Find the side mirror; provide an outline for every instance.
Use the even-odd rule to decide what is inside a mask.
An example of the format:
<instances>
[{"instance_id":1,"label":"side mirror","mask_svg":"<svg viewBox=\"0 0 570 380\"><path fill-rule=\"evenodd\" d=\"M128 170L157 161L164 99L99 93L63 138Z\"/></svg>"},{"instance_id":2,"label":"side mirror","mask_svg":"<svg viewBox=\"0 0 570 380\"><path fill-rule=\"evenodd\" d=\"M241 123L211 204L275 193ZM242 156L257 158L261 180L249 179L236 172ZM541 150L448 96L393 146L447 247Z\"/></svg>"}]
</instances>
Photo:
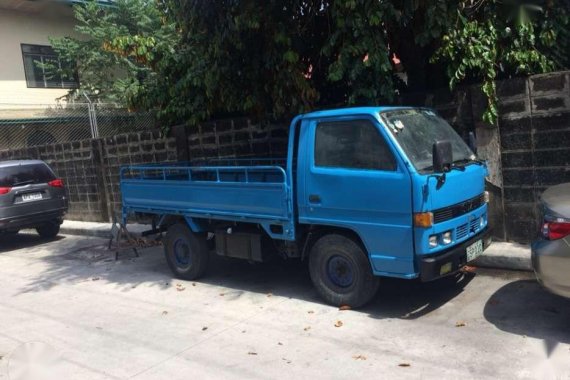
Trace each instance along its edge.
<instances>
[{"instance_id":1,"label":"side mirror","mask_svg":"<svg viewBox=\"0 0 570 380\"><path fill-rule=\"evenodd\" d=\"M441 173L449 171L451 167L453 161L452 146L450 140L442 140L436 141L433 145L433 168L434 172Z\"/></svg>"}]
</instances>

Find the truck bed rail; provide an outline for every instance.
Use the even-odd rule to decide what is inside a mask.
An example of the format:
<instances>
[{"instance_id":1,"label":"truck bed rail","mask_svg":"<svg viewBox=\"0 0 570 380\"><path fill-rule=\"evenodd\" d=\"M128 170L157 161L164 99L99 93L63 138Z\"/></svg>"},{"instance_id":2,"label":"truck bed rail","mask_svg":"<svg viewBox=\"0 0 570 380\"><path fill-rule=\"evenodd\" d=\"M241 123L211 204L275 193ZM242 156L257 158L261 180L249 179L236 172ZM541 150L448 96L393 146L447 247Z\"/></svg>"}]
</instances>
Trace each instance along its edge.
<instances>
[{"instance_id":1,"label":"truck bed rail","mask_svg":"<svg viewBox=\"0 0 570 380\"><path fill-rule=\"evenodd\" d=\"M282 167L270 165L258 166L184 166L168 165L140 165L123 167L120 171L120 177L123 207L123 215L133 212L161 214L177 214L195 218L212 218L265 224L271 223L290 224L292 217L292 206L290 202L290 191L286 172Z\"/></svg>"}]
</instances>

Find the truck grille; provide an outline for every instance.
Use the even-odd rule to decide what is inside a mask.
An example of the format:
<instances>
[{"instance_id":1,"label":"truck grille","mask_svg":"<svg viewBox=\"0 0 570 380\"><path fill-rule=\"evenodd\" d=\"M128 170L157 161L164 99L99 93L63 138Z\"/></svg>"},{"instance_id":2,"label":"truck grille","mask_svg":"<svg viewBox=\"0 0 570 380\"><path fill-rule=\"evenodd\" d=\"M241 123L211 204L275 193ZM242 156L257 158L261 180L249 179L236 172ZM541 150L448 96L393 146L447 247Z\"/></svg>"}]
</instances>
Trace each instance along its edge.
<instances>
[{"instance_id":1,"label":"truck grille","mask_svg":"<svg viewBox=\"0 0 570 380\"><path fill-rule=\"evenodd\" d=\"M461 225L456 228L455 234L455 238L456 240L460 240L470 234L475 234L481 229L480 218L478 217L469 222ZM483 214L482 217L486 218L486 214Z\"/></svg>"},{"instance_id":2,"label":"truck grille","mask_svg":"<svg viewBox=\"0 0 570 380\"><path fill-rule=\"evenodd\" d=\"M468 231L468 225L466 224L464 224L456 228L456 239L458 239L458 240L463 238L467 235Z\"/></svg>"},{"instance_id":3,"label":"truck grille","mask_svg":"<svg viewBox=\"0 0 570 380\"><path fill-rule=\"evenodd\" d=\"M434 223L438 223L446 221L465 214L480 207L484 204L484 195L480 193L480 195L457 204L439 209L433 211L434 217Z\"/></svg>"}]
</instances>

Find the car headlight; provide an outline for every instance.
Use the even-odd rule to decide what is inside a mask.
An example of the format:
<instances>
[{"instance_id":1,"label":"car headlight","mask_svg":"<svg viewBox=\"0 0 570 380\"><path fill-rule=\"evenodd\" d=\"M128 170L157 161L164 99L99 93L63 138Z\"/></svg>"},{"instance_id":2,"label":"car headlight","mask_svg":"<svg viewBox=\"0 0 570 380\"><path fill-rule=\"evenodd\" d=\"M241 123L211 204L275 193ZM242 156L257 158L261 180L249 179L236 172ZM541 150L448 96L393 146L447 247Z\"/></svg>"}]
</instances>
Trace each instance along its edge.
<instances>
[{"instance_id":1,"label":"car headlight","mask_svg":"<svg viewBox=\"0 0 570 380\"><path fill-rule=\"evenodd\" d=\"M442 243L446 245L451 243L452 241L452 236L451 231L447 231L442 234Z\"/></svg>"},{"instance_id":2,"label":"car headlight","mask_svg":"<svg viewBox=\"0 0 570 380\"><path fill-rule=\"evenodd\" d=\"M429 244L430 248L436 247L438 244L437 239L437 235L431 235L429 238Z\"/></svg>"},{"instance_id":3,"label":"car headlight","mask_svg":"<svg viewBox=\"0 0 570 380\"><path fill-rule=\"evenodd\" d=\"M483 228L485 224L485 220L483 216L481 216L480 219L480 227Z\"/></svg>"}]
</instances>

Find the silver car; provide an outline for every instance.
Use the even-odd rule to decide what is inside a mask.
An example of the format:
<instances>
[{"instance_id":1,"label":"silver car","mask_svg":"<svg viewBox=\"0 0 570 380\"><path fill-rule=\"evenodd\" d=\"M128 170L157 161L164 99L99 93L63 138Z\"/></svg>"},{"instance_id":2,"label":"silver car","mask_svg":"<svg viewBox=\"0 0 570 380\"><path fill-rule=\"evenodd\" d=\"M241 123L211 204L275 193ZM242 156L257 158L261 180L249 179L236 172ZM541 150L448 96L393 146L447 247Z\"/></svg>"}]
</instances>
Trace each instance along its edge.
<instances>
[{"instance_id":1,"label":"silver car","mask_svg":"<svg viewBox=\"0 0 570 380\"><path fill-rule=\"evenodd\" d=\"M58 234L64 215L67 210L67 199L63 181L57 177L47 164L39 160L16 160L14 161L0 161L0 234L16 233L21 229L34 228L42 238L53 238Z\"/></svg>"},{"instance_id":2,"label":"silver car","mask_svg":"<svg viewBox=\"0 0 570 380\"><path fill-rule=\"evenodd\" d=\"M548 188L541 196L541 200L543 211L543 221L541 233L542 237L532 243L532 264L538 280L542 285L553 293L570 298L570 186L570 182Z\"/></svg>"}]
</instances>

